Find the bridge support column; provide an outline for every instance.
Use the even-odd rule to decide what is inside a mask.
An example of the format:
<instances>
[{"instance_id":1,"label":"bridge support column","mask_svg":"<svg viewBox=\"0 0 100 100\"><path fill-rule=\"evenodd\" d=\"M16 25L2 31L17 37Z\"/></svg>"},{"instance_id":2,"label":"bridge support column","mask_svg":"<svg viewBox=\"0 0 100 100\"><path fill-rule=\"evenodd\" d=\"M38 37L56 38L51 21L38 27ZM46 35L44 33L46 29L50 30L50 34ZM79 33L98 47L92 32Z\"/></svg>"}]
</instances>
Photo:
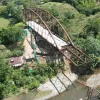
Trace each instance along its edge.
<instances>
[{"instance_id":1,"label":"bridge support column","mask_svg":"<svg viewBox=\"0 0 100 100\"><path fill-rule=\"evenodd\" d=\"M69 60L68 60L64 57L63 56L64 64L64 70L69 73L71 73L70 63Z\"/></svg>"},{"instance_id":2,"label":"bridge support column","mask_svg":"<svg viewBox=\"0 0 100 100\"><path fill-rule=\"evenodd\" d=\"M64 64L64 70L68 72L69 73L71 73L71 69L70 62L68 59L65 58L67 57L63 56ZM70 57L71 55L67 52L69 51L65 51L64 54L67 54L65 55Z\"/></svg>"}]
</instances>

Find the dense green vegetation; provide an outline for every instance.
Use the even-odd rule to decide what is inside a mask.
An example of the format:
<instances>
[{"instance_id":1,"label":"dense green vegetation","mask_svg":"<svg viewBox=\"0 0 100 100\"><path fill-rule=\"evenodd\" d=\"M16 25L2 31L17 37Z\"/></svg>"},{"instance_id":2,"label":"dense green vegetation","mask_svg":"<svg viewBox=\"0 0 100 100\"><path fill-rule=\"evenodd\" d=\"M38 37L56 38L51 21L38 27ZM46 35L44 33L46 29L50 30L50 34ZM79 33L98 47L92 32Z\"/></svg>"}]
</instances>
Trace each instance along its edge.
<instances>
[{"instance_id":1,"label":"dense green vegetation","mask_svg":"<svg viewBox=\"0 0 100 100\"><path fill-rule=\"evenodd\" d=\"M13 47L5 47L4 45L0 45L0 59L3 60L9 61L9 58L12 57L19 56L23 55L23 48L17 45L17 44L13 44L17 47L11 48Z\"/></svg>"},{"instance_id":2,"label":"dense green vegetation","mask_svg":"<svg viewBox=\"0 0 100 100\"><path fill-rule=\"evenodd\" d=\"M59 2L68 3L75 7L79 12L84 14L88 16L92 14L94 14L100 11L100 9L99 5L96 3L100 1L98 0L49 0L55 2Z\"/></svg>"},{"instance_id":3,"label":"dense green vegetation","mask_svg":"<svg viewBox=\"0 0 100 100\"><path fill-rule=\"evenodd\" d=\"M23 11L24 8L32 8L36 6L41 7L51 12L61 23L67 31L76 45L80 48L87 54L96 59L92 67L99 67L100 61L100 2L97 2L97 0L41 0L1 0L0 7L0 43L1 45L5 45L7 47L0 47L0 99L4 98L10 95L18 93L20 90L20 88L26 88L29 90L31 90L38 87L40 83L43 83L49 77L56 75L59 70L62 66L61 64L57 65L53 63L54 64L41 65L37 65L33 68L33 72L29 73L29 65L25 64L22 69L13 69L11 65L9 65L9 58L13 56L19 56L23 54L23 50L20 46L13 49L12 49L11 45L14 43L20 42L19 41L22 35L24 26Z\"/></svg>"},{"instance_id":4,"label":"dense green vegetation","mask_svg":"<svg viewBox=\"0 0 100 100\"><path fill-rule=\"evenodd\" d=\"M5 62L2 60L0 60L0 70L1 68L0 73L0 99L4 98L5 97L9 96L13 94L15 94L19 92L20 92L20 88L26 89L27 88L29 90L33 90L33 89L38 87L41 84L39 83L44 83L47 78L57 74L59 72L57 72L60 67L61 69L61 65L50 64L46 65L38 65L35 67L34 68L33 72L30 73L29 70L28 65L24 65L22 69L18 69L14 70L8 63L9 62Z\"/></svg>"},{"instance_id":5,"label":"dense green vegetation","mask_svg":"<svg viewBox=\"0 0 100 100\"><path fill-rule=\"evenodd\" d=\"M13 44L11 43L17 42L18 38L22 37L21 36L21 33L23 33L23 29L19 27L15 26L10 26L6 28L2 28L0 31L0 37L1 43L5 44L6 45Z\"/></svg>"}]
</instances>

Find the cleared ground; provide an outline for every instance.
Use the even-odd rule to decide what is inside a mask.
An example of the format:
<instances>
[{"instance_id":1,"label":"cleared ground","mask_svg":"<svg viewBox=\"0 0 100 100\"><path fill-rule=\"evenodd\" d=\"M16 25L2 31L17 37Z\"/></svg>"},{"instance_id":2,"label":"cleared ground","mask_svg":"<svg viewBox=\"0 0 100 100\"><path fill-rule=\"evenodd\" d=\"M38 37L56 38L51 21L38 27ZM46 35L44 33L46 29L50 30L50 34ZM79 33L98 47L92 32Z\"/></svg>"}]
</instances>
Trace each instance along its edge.
<instances>
[{"instance_id":1,"label":"cleared ground","mask_svg":"<svg viewBox=\"0 0 100 100\"><path fill-rule=\"evenodd\" d=\"M8 26L9 22L9 20L1 17L0 20L0 28L4 28L4 27Z\"/></svg>"}]
</instances>

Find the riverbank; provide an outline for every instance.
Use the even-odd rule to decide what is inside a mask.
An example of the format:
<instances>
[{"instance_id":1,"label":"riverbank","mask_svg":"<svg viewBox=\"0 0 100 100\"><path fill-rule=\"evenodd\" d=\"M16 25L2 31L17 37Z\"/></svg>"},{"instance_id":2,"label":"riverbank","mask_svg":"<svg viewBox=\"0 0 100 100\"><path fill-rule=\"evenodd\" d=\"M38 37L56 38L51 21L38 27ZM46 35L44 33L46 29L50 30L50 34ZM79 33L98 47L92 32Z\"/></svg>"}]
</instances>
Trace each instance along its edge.
<instances>
[{"instance_id":1,"label":"riverbank","mask_svg":"<svg viewBox=\"0 0 100 100\"><path fill-rule=\"evenodd\" d=\"M86 97L86 93L87 95L88 88L83 85L78 83L75 81L74 83L75 87L74 88L72 84L71 86L71 84L66 78L62 78L63 76L60 72L57 76L64 82L68 90L66 91L64 90L66 90L63 85L59 84L61 83L57 80L57 77L53 77L52 80L58 88L58 90L62 90L61 91L60 95L56 89L55 88L53 84L52 86L52 82L51 84L49 79L46 83L40 85L40 87L35 91L29 92L25 94L26 93L23 93L17 96L11 97L4 100L47 100L45 99L52 100L68 100L66 99L71 100L78 100L82 98L84 100ZM68 74L68 72L65 72L65 73L72 81L76 80L77 79L77 75L76 75L72 73ZM100 80L99 81L100 77L100 73L94 73L93 75L89 75L89 78L88 76L87 81L89 82L90 85L90 81L88 81L89 80L95 79L95 77L93 79L94 74L96 76L99 76L98 79L99 82ZM97 88L100 92L100 87L98 87ZM69 82L70 84L68 87ZM98 82L96 81L95 81L96 83Z\"/></svg>"},{"instance_id":2,"label":"riverbank","mask_svg":"<svg viewBox=\"0 0 100 100\"><path fill-rule=\"evenodd\" d=\"M15 96L4 99L5 100L45 100L58 95L60 94L58 92L59 90L61 94L63 92L67 89L65 88L69 88L67 87L72 86L72 83L68 80L70 79L73 83L78 78L76 74L72 73L64 72L64 74L60 73L56 76L51 79L51 81L49 80L45 83L40 85L37 90L31 92L25 93L25 92L20 94L20 95ZM50 82L52 81L55 85L55 86ZM66 76L64 76L65 73ZM61 79L62 83L60 81ZM57 89L55 87L56 85ZM58 89L58 91L56 90Z\"/></svg>"},{"instance_id":3,"label":"riverbank","mask_svg":"<svg viewBox=\"0 0 100 100\"><path fill-rule=\"evenodd\" d=\"M87 75L79 76L78 80L80 81L84 81L86 85L90 87L95 88L99 86L100 86L100 68L96 68L92 74Z\"/></svg>"},{"instance_id":4,"label":"riverbank","mask_svg":"<svg viewBox=\"0 0 100 100\"><path fill-rule=\"evenodd\" d=\"M69 73L69 74L66 72L64 72L64 74L60 73L55 77L50 80L48 80L45 84L41 84L39 88L37 89L40 91L52 91L49 95L45 96L35 99L36 100L45 100L55 96L58 95L66 90L66 88L70 86L71 85L73 84L70 82L73 82L78 78L77 75L76 75L73 73ZM65 74L66 76L63 75Z\"/></svg>"},{"instance_id":5,"label":"riverbank","mask_svg":"<svg viewBox=\"0 0 100 100\"><path fill-rule=\"evenodd\" d=\"M95 74L90 77L86 82L87 85L93 88L98 88L96 87L100 86L100 72L99 74Z\"/></svg>"}]
</instances>

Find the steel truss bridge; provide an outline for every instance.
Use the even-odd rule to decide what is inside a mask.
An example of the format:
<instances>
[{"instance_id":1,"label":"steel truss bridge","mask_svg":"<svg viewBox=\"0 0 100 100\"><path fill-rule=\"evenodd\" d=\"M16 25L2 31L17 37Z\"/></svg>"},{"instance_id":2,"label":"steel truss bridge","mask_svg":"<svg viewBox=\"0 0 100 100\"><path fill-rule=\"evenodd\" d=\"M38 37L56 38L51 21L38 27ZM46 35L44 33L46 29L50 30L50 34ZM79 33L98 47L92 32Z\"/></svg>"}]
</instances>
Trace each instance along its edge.
<instances>
[{"instance_id":1,"label":"steel truss bridge","mask_svg":"<svg viewBox=\"0 0 100 100\"><path fill-rule=\"evenodd\" d=\"M45 40L51 45L55 48L67 59L73 64L76 66L82 66L82 65L84 66L91 63L92 59L87 55L75 46L72 40L64 28L60 23L52 14L45 10L40 8L34 8L32 9L24 9L24 17L27 25L32 29L40 36ZM68 55L69 53L70 55L70 56ZM67 51L68 53L65 52Z\"/></svg>"}]
</instances>

